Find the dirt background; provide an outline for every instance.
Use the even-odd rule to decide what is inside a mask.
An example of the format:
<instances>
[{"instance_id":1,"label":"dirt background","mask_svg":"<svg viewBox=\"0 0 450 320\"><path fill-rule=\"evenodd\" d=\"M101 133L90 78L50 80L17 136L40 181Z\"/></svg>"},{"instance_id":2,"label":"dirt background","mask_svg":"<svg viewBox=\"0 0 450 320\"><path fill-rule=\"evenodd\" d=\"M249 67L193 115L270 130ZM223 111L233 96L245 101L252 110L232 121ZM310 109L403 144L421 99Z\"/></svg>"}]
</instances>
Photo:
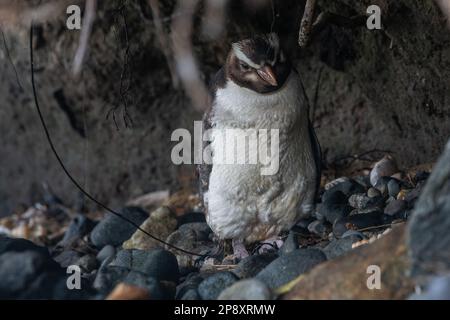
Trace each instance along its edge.
<instances>
[{"instance_id":1,"label":"dirt background","mask_svg":"<svg viewBox=\"0 0 450 320\"><path fill-rule=\"evenodd\" d=\"M227 18L227 36L211 42L196 33L193 44L206 82L220 66L232 41L260 32L275 31L279 32L301 75L309 97L314 107L314 123L328 164L339 157L375 149L392 151L402 167L434 161L440 153L450 134L450 33L438 8L432 0L347 0L319 1L321 9L347 16L364 14L368 5L377 4L382 8L384 30L369 30L364 27L347 28L330 25L320 33L306 50L300 50L296 43L304 1L276 0L257 11L245 10L239 1L232 1ZM49 129L63 160L70 171L84 187L102 201L113 206L120 206L128 199L154 190L169 189L174 191L192 183L190 167L177 167L170 162L171 134L175 128L190 128L202 116L194 111L182 90L173 88L166 61L156 39L154 23L147 1L126 1L122 11L118 10L125 1L100 1L98 15L90 42L90 51L80 79L76 80L70 74L72 60L77 47L79 32L65 29L65 12L58 21L38 26L34 41L36 78L39 97ZM33 104L29 68L28 28L17 28L4 31L10 58L4 46L0 44L0 188L0 216L10 213L17 207L38 201L42 196L42 183L47 182L57 195L70 205L93 205L83 199L59 167L46 141ZM169 31L173 1L163 1L162 11L164 27ZM133 123L132 128L125 128L123 117L124 108L123 97L127 102L129 115ZM124 95L120 94L122 73L130 87ZM107 112L116 107L117 126ZM19 76L17 81L11 60Z\"/></svg>"}]
</instances>

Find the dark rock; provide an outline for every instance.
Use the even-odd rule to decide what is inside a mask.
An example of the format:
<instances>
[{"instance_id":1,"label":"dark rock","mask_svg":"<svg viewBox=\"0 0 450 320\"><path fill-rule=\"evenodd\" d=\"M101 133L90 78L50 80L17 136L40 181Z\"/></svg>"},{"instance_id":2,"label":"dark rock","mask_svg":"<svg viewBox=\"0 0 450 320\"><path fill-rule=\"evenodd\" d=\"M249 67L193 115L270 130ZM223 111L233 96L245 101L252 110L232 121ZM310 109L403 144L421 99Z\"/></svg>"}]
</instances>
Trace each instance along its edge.
<instances>
[{"instance_id":1,"label":"dark rock","mask_svg":"<svg viewBox=\"0 0 450 320\"><path fill-rule=\"evenodd\" d=\"M366 239L366 236L361 232L353 230L347 230L342 236L342 238L353 237L357 237L359 241L360 240Z\"/></svg>"},{"instance_id":2,"label":"dark rock","mask_svg":"<svg viewBox=\"0 0 450 320\"><path fill-rule=\"evenodd\" d=\"M358 214L347 217L337 220L333 226L333 233L336 237L340 238L347 230L351 230L362 229L375 226L381 225L383 224L382 215L383 215L380 211L376 210L371 212L363 214Z\"/></svg>"},{"instance_id":3,"label":"dark rock","mask_svg":"<svg viewBox=\"0 0 450 320\"><path fill-rule=\"evenodd\" d=\"M386 155L380 160L376 163L370 173L370 181L373 186L377 186L375 185L384 177L389 177L398 172L399 171L395 160L392 156L388 155Z\"/></svg>"},{"instance_id":4,"label":"dark rock","mask_svg":"<svg viewBox=\"0 0 450 320\"><path fill-rule=\"evenodd\" d=\"M97 268L98 263L96 257L93 255L87 254L78 259L75 263L75 265L77 265L86 273L88 273L92 271Z\"/></svg>"},{"instance_id":5,"label":"dark rock","mask_svg":"<svg viewBox=\"0 0 450 320\"><path fill-rule=\"evenodd\" d=\"M178 282L179 276L179 270L176 257L170 252L162 249L154 249L149 251L137 250L123 250L119 251L114 259L109 266L124 268L130 270L138 271L148 276L167 281Z\"/></svg>"},{"instance_id":6,"label":"dark rock","mask_svg":"<svg viewBox=\"0 0 450 320\"><path fill-rule=\"evenodd\" d=\"M184 224L179 227L178 231L184 233L193 231L195 234L197 241L209 241L210 239L210 235L212 234L212 230L206 222L194 222L192 223L188 223Z\"/></svg>"},{"instance_id":7,"label":"dark rock","mask_svg":"<svg viewBox=\"0 0 450 320\"><path fill-rule=\"evenodd\" d=\"M398 194L400 191L400 181L397 180L393 178L391 179L390 179L387 185L388 191L389 196L396 198Z\"/></svg>"},{"instance_id":8,"label":"dark rock","mask_svg":"<svg viewBox=\"0 0 450 320\"><path fill-rule=\"evenodd\" d=\"M381 192L377 189L373 187L372 187L370 188L369 188L367 193L368 197L372 198L381 196Z\"/></svg>"},{"instance_id":9,"label":"dark rock","mask_svg":"<svg viewBox=\"0 0 450 320\"><path fill-rule=\"evenodd\" d=\"M114 258L116 252L114 247L110 245L106 245L99 251L96 257L96 258L100 263L109 258Z\"/></svg>"},{"instance_id":10,"label":"dark rock","mask_svg":"<svg viewBox=\"0 0 450 320\"><path fill-rule=\"evenodd\" d=\"M311 233L316 234L322 237L322 238L326 238L331 231L331 226L328 222L320 220L315 220L317 221L313 221L308 227L308 229Z\"/></svg>"},{"instance_id":11,"label":"dark rock","mask_svg":"<svg viewBox=\"0 0 450 320\"><path fill-rule=\"evenodd\" d=\"M73 241L81 238L87 234L95 227L96 224L97 223L83 215L77 214L73 219L69 225L65 233L63 238L60 242L59 245L63 247L69 245Z\"/></svg>"},{"instance_id":12,"label":"dark rock","mask_svg":"<svg viewBox=\"0 0 450 320\"><path fill-rule=\"evenodd\" d=\"M179 300L201 300L201 298L198 292L198 290L194 289L188 289L184 294Z\"/></svg>"},{"instance_id":13,"label":"dark rock","mask_svg":"<svg viewBox=\"0 0 450 320\"><path fill-rule=\"evenodd\" d=\"M406 209L407 208L407 204L406 201L402 200L391 200L387 205L384 210L384 214L391 216L396 216L400 217Z\"/></svg>"},{"instance_id":14,"label":"dark rock","mask_svg":"<svg viewBox=\"0 0 450 320\"><path fill-rule=\"evenodd\" d=\"M266 253L258 255L253 255L243 259L238 263L236 267L232 272L241 279L250 278L255 276L268 265L279 256L275 253L271 252L272 253Z\"/></svg>"},{"instance_id":15,"label":"dark rock","mask_svg":"<svg viewBox=\"0 0 450 320\"><path fill-rule=\"evenodd\" d=\"M136 227L113 214L108 213L95 227L92 231L90 238L93 244L98 248L102 248L106 245L118 246L131 237L136 230ZM124 216L131 220L137 225L141 225L149 216L147 212L140 208L136 207L125 207L119 212Z\"/></svg>"},{"instance_id":16,"label":"dark rock","mask_svg":"<svg viewBox=\"0 0 450 320\"><path fill-rule=\"evenodd\" d=\"M319 215L331 223L333 223L338 219L344 217L348 215L352 209L347 203L348 197L342 192L338 190L338 191L331 192L327 191L328 192L327 196L323 200L324 202L318 205L318 211Z\"/></svg>"},{"instance_id":17,"label":"dark rock","mask_svg":"<svg viewBox=\"0 0 450 320\"><path fill-rule=\"evenodd\" d=\"M16 252L31 251L35 251L45 255L45 254L49 254L48 250L44 247L39 246L28 240L19 238L12 238L5 236L0 235L0 254L11 251Z\"/></svg>"},{"instance_id":18,"label":"dark rock","mask_svg":"<svg viewBox=\"0 0 450 320\"><path fill-rule=\"evenodd\" d=\"M172 233L167 237L166 242L172 245L188 251L204 254L210 252L215 248L215 244L211 241L212 231L206 223L196 222L198 223L189 223L181 225L179 229ZM195 266L196 257L178 251L174 251L177 257L180 267L184 269Z\"/></svg>"},{"instance_id":19,"label":"dark rock","mask_svg":"<svg viewBox=\"0 0 450 320\"><path fill-rule=\"evenodd\" d=\"M11 251L0 255L0 299L76 299L85 298L92 293L87 290L84 282L82 283L81 290L69 290L66 285L67 275L63 269L45 253L41 253L37 251Z\"/></svg>"},{"instance_id":20,"label":"dark rock","mask_svg":"<svg viewBox=\"0 0 450 320\"><path fill-rule=\"evenodd\" d=\"M325 191L322 197L322 202L327 202L329 198L330 197L334 197L334 194L338 191L342 192L345 195L346 199L343 203L347 201L348 197L349 197L353 194L358 193L365 193L366 191L365 187L358 183L352 179L348 179L350 180L345 180L335 185L331 188L330 189ZM331 201L336 203L336 200Z\"/></svg>"},{"instance_id":21,"label":"dark rock","mask_svg":"<svg viewBox=\"0 0 450 320\"><path fill-rule=\"evenodd\" d=\"M200 296L203 300L216 300L222 291L230 286L235 283L238 279L233 273L229 272L218 272L208 277L201 282L198 288L198 292Z\"/></svg>"},{"instance_id":22,"label":"dark rock","mask_svg":"<svg viewBox=\"0 0 450 320\"><path fill-rule=\"evenodd\" d=\"M342 255L351 250L352 250L352 244L356 242L361 240L359 236L352 235L350 236L344 237L340 239L336 239L329 243L323 250L328 260L330 260Z\"/></svg>"},{"instance_id":23,"label":"dark rock","mask_svg":"<svg viewBox=\"0 0 450 320\"><path fill-rule=\"evenodd\" d=\"M92 287L105 294L108 294L118 283L123 281L130 272L130 270L126 268L120 267L108 266L102 264L96 275L95 279Z\"/></svg>"},{"instance_id":24,"label":"dark rock","mask_svg":"<svg viewBox=\"0 0 450 320\"><path fill-rule=\"evenodd\" d=\"M430 175L430 173L425 171L420 171L415 174L414 179L417 182L427 180Z\"/></svg>"},{"instance_id":25,"label":"dark rock","mask_svg":"<svg viewBox=\"0 0 450 320\"><path fill-rule=\"evenodd\" d=\"M378 179L376 184L373 186L380 192L383 197L386 197L388 194L388 185L389 181L393 178L387 177L382 177Z\"/></svg>"},{"instance_id":26,"label":"dark rock","mask_svg":"<svg viewBox=\"0 0 450 320\"><path fill-rule=\"evenodd\" d=\"M412 206L419 197L424 189L425 183L422 181L417 184L415 188L408 193L406 195L404 200L408 203L408 205L412 207Z\"/></svg>"},{"instance_id":27,"label":"dark rock","mask_svg":"<svg viewBox=\"0 0 450 320\"><path fill-rule=\"evenodd\" d=\"M179 270L177 260L175 256L171 252L164 250L153 250L150 254L143 266L143 273L156 278L160 280L164 280L173 282L177 283L179 279Z\"/></svg>"},{"instance_id":28,"label":"dark rock","mask_svg":"<svg viewBox=\"0 0 450 320\"><path fill-rule=\"evenodd\" d=\"M187 213L178 218L178 224L177 228L185 224L192 223L202 223L206 222L206 218L204 213L202 212L191 212Z\"/></svg>"},{"instance_id":29,"label":"dark rock","mask_svg":"<svg viewBox=\"0 0 450 320\"><path fill-rule=\"evenodd\" d=\"M320 249L299 249L287 254L281 256L265 267L262 271L257 274L255 278L263 282L270 288L275 289L285 284L294 279L301 274L308 271L316 265L327 260L325 255Z\"/></svg>"},{"instance_id":30,"label":"dark rock","mask_svg":"<svg viewBox=\"0 0 450 320\"><path fill-rule=\"evenodd\" d=\"M285 254L293 251L297 249L298 249L299 244L298 241L298 235L294 232L291 231L286 239L285 239L283 244L281 248L280 249L280 254Z\"/></svg>"},{"instance_id":31,"label":"dark rock","mask_svg":"<svg viewBox=\"0 0 450 320\"><path fill-rule=\"evenodd\" d=\"M201 274L197 273L192 273L179 285L177 286L176 293L176 299L182 299L186 295L188 291L194 290L197 294L198 295L197 289L199 285L205 278L205 276Z\"/></svg>"},{"instance_id":32,"label":"dark rock","mask_svg":"<svg viewBox=\"0 0 450 320\"><path fill-rule=\"evenodd\" d=\"M174 293L169 290L163 286L161 284L159 280L137 271L132 271L124 278L123 282L131 285L146 289L149 293L152 300L163 300L174 299Z\"/></svg>"},{"instance_id":33,"label":"dark rock","mask_svg":"<svg viewBox=\"0 0 450 320\"><path fill-rule=\"evenodd\" d=\"M272 297L272 293L270 289L262 282L256 279L248 279L246 280L241 280L235 283L226 289L219 295L218 300L240 300L238 301L247 300L270 300Z\"/></svg>"},{"instance_id":34,"label":"dark rock","mask_svg":"<svg viewBox=\"0 0 450 320\"><path fill-rule=\"evenodd\" d=\"M61 267L65 268L69 266L70 265L75 265L79 259L80 259L81 255L79 252L72 250L66 250L61 252L61 253L54 257L54 259Z\"/></svg>"},{"instance_id":35,"label":"dark rock","mask_svg":"<svg viewBox=\"0 0 450 320\"><path fill-rule=\"evenodd\" d=\"M450 198L450 140L446 146L443 154L435 166L432 173L428 179L421 195L416 203L408 225L408 245L412 264L411 271L413 276L420 278L427 278L434 275L450 273Z\"/></svg>"},{"instance_id":36,"label":"dark rock","mask_svg":"<svg viewBox=\"0 0 450 320\"><path fill-rule=\"evenodd\" d=\"M17 252L11 251L2 254L0 257L0 298L13 298L23 293L31 282L32 282L42 273L47 269L50 272L58 269L59 267L56 263L47 256L35 251L25 251Z\"/></svg>"}]
</instances>

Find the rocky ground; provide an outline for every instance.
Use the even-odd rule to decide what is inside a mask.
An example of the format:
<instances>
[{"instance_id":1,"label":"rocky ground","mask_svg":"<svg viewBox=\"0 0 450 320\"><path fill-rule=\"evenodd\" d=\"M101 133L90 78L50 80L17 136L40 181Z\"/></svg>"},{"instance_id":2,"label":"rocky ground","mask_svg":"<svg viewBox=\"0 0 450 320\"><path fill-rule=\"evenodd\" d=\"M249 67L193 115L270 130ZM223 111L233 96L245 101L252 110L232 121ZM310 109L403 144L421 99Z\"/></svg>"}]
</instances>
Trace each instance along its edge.
<instances>
[{"instance_id":1,"label":"rocky ground","mask_svg":"<svg viewBox=\"0 0 450 320\"><path fill-rule=\"evenodd\" d=\"M350 158L346 165L347 176L336 178L336 170L329 169L324 174L321 195L314 217L303 219L288 233L282 236L284 243L280 249L273 245L256 248L250 257L237 261L230 256L201 259L164 246L114 215L100 212L79 213L65 206L62 201L52 194L25 211L0 220L0 298L43 299L304 299L350 299L367 298L398 299L428 297L449 297L449 278L435 278L440 272L428 272L432 279L430 291L420 292L419 288L429 282L414 279L409 271L424 264L413 253L434 252L415 243L411 231L406 235L408 220L430 175L431 164L407 170L399 170L392 157L386 156L369 167L358 157ZM152 234L180 248L205 255L215 248L212 231L205 222L199 198L187 190L170 195L166 192L152 193L131 201L120 210L122 214ZM382 289L370 291L367 286L367 267L371 265L379 265L382 271ZM66 268L75 264L81 269L81 289L68 290L67 283L70 274ZM448 271L448 236L440 245L440 271ZM426 242L433 245L433 233Z\"/></svg>"}]
</instances>

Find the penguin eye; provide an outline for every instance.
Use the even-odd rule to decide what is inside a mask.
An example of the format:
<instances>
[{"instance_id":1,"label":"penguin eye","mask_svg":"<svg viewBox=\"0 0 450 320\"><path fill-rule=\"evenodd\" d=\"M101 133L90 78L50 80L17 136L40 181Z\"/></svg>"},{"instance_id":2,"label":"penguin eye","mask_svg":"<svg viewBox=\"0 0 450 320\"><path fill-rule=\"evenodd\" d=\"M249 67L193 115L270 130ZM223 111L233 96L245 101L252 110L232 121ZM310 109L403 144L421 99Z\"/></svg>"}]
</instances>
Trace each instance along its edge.
<instances>
[{"instance_id":1,"label":"penguin eye","mask_svg":"<svg viewBox=\"0 0 450 320\"><path fill-rule=\"evenodd\" d=\"M243 62L240 62L240 67L243 71L247 71L250 70L250 66L247 64Z\"/></svg>"}]
</instances>

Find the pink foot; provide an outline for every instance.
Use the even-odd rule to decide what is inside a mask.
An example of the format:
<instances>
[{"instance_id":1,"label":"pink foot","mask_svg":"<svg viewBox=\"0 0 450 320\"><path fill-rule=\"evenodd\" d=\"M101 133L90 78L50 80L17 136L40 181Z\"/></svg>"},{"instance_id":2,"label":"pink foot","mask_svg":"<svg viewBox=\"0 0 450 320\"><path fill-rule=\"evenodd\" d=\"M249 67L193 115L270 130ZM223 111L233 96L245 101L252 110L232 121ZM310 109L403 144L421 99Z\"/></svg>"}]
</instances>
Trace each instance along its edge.
<instances>
[{"instance_id":1,"label":"pink foot","mask_svg":"<svg viewBox=\"0 0 450 320\"><path fill-rule=\"evenodd\" d=\"M233 239L232 242L233 254L237 259L241 260L249 256L250 255L245 246L243 242L243 241Z\"/></svg>"}]
</instances>

